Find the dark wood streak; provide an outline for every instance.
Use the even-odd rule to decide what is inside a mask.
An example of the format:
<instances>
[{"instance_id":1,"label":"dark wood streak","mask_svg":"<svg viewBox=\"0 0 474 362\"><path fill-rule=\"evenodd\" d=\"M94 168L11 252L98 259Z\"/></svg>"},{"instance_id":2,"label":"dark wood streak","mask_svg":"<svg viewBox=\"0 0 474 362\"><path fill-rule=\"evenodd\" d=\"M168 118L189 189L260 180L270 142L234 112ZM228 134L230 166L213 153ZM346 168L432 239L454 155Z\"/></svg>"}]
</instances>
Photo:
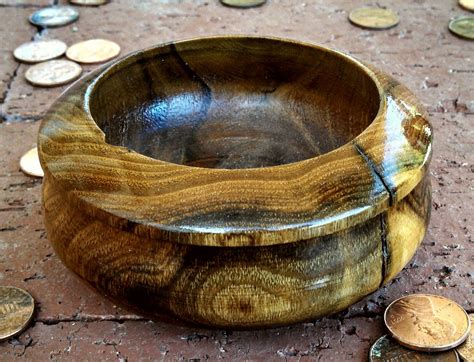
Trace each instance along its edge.
<instances>
[{"instance_id":1,"label":"dark wood streak","mask_svg":"<svg viewBox=\"0 0 474 362\"><path fill-rule=\"evenodd\" d=\"M380 217L381 240L382 268L382 277L380 287L383 286L384 282L387 277L389 273L388 268L389 268L391 256L387 241L387 226L385 216L385 214L381 214Z\"/></svg>"},{"instance_id":2,"label":"dark wood streak","mask_svg":"<svg viewBox=\"0 0 474 362\"><path fill-rule=\"evenodd\" d=\"M39 154L45 174L43 191L46 229L57 254L73 272L115 300L152 316L165 315L191 322L222 327L247 328L281 325L316 318L345 308L392 279L413 256L427 229L430 211L430 189L427 170L431 155L432 132L424 111L412 94L390 77L343 54L311 45L275 39L243 37L220 37L167 44L132 54L87 76L64 93L46 115L39 134Z\"/></svg>"},{"instance_id":3,"label":"dark wood streak","mask_svg":"<svg viewBox=\"0 0 474 362\"><path fill-rule=\"evenodd\" d=\"M371 170L373 170L374 174L376 175L387 191L389 195L390 199L390 205L393 205L393 201L395 198L393 192L382 176L382 172L379 170L377 165L365 152L362 148L361 146L354 142L354 146Z\"/></svg>"}]
</instances>

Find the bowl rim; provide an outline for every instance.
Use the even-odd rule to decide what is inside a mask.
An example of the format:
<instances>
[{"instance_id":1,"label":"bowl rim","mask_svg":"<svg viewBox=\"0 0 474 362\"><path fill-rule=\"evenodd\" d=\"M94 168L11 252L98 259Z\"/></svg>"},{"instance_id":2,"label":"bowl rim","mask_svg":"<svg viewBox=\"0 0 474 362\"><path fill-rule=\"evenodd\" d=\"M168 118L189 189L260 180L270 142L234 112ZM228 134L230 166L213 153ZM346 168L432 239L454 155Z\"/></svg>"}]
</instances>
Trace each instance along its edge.
<instances>
[{"instance_id":1,"label":"bowl rim","mask_svg":"<svg viewBox=\"0 0 474 362\"><path fill-rule=\"evenodd\" d=\"M283 244L325 235L340 231L372 218L403 198L418 184L425 174L431 158L432 131L424 109L409 91L389 76L339 51L304 42L273 37L230 35L225 36L201 37L165 43L133 52L90 73L66 89L44 117L38 137L39 156L46 176L45 181L53 183L75 206L107 223L142 236L186 244L212 246L257 246ZM197 43L258 41L281 42L312 48L342 58L360 68L370 77L378 89L380 102L378 112L368 127L351 141L322 155L292 163L263 168L217 169L180 165L148 157L124 147L106 144L104 133L91 116L89 99L95 86L114 71L144 55L173 48L179 51ZM191 205L196 213L205 212L210 201L219 207L249 208L264 202L265 210L250 224L228 226L223 219L213 224L178 218ZM296 215L292 222L271 223L271 218L282 219L282 205ZM176 191L176 184L194 178L194 186ZM154 180L160 175L172 174L175 182ZM178 192L182 199L174 199L176 204L171 205L168 193ZM256 201L251 188L258 188L262 196ZM323 182L316 183L319 174L325 174ZM269 222L261 216L268 212ZM344 170L343 174L332 170ZM244 206L238 203L245 199ZM298 222L298 215L304 215Z\"/></svg>"}]
</instances>

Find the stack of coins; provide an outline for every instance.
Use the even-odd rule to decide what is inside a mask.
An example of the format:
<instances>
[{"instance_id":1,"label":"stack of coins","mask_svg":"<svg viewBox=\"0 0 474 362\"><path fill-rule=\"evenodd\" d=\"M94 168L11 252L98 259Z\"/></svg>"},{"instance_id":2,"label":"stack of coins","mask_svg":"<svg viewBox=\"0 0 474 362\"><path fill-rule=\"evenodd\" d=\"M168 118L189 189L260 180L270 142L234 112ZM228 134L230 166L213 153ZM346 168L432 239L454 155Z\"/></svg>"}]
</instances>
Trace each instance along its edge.
<instances>
[{"instance_id":1,"label":"stack of coins","mask_svg":"<svg viewBox=\"0 0 474 362\"><path fill-rule=\"evenodd\" d=\"M390 336L383 336L374 343L369 353L369 361L417 360L424 361L459 361L458 353L465 361L472 361L474 356L471 329L472 315L468 315L462 307L453 301L441 296L426 294L413 294L397 299L388 306L384 315L384 321Z\"/></svg>"}]
</instances>

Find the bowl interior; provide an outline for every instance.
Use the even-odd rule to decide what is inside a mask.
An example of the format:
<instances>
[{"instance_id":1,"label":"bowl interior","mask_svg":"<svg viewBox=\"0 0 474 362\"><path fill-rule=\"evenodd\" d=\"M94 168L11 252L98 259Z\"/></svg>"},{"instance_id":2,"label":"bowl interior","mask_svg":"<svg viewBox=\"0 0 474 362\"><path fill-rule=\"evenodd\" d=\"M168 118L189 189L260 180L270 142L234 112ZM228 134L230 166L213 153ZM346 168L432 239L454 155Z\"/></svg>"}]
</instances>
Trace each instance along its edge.
<instances>
[{"instance_id":1,"label":"bowl interior","mask_svg":"<svg viewBox=\"0 0 474 362\"><path fill-rule=\"evenodd\" d=\"M380 99L376 84L355 62L333 51L302 44L266 38L216 38L196 40L161 46L129 56L106 70L90 92L89 107L94 120L103 131L109 144L124 146L149 157L178 164L211 168L249 168L275 166L303 160L328 152L352 140L369 125L378 111Z\"/></svg>"}]
</instances>

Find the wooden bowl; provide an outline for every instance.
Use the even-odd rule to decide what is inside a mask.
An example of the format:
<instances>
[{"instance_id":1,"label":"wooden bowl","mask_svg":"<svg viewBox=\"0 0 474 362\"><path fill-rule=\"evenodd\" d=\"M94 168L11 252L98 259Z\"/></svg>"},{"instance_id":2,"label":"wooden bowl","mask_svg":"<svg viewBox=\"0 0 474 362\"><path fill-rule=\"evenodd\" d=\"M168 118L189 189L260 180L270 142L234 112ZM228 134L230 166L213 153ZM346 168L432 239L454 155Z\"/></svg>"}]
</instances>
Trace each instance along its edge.
<instances>
[{"instance_id":1,"label":"wooden bowl","mask_svg":"<svg viewBox=\"0 0 474 362\"><path fill-rule=\"evenodd\" d=\"M65 92L46 115L39 134L39 153L45 173L43 193L47 233L58 255L70 269L111 298L149 315L178 317L183 320L211 326L241 328L275 326L313 319L345 309L394 277L413 256L425 233L429 219L431 190L427 170L431 155L432 131L421 106L407 89L390 77L340 52L294 41L249 37L216 37L166 44L133 53L84 77Z\"/></svg>"}]
</instances>

